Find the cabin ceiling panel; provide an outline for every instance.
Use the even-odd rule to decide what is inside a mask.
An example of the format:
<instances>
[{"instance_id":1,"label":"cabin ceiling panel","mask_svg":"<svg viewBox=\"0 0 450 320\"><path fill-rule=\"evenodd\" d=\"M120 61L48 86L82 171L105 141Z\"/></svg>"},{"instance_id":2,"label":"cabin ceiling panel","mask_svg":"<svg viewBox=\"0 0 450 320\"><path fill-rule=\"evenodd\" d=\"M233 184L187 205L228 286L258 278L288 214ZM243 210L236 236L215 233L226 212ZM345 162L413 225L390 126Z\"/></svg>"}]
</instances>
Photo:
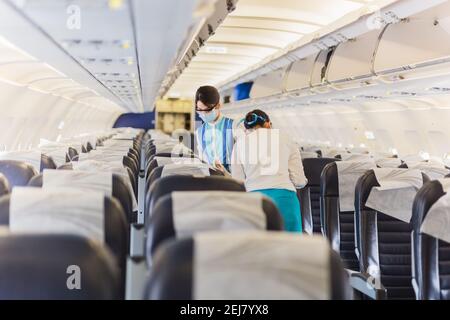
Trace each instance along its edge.
<instances>
[{"instance_id":1,"label":"cabin ceiling panel","mask_svg":"<svg viewBox=\"0 0 450 320\"><path fill-rule=\"evenodd\" d=\"M133 28L130 13L130 9L127 1L121 1L120 6L111 7L111 2L106 0L97 0L93 1L77 0L68 2L55 0L28 0L22 2L19 8L27 18L37 25L72 58L90 73L115 99L121 105L130 110L143 111L142 101L139 100L137 106L131 101L131 95L140 97L140 87L135 46L133 38ZM132 82L115 86L105 81L110 80L112 73L124 75ZM126 92L117 90L126 88Z\"/></svg>"},{"instance_id":2,"label":"cabin ceiling panel","mask_svg":"<svg viewBox=\"0 0 450 320\"><path fill-rule=\"evenodd\" d=\"M239 0L234 11L227 16L223 22L217 29L214 35L208 39L205 46L200 49L187 68L182 71L189 77L179 76L166 96L192 97L198 85L206 84L217 85L256 65L268 57L281 51L292 44L306 36L310 36L316 32L355 10L360 9L370 1L326 0L307 0L303 1L291 0ZM209 77L190 71L195 69L199 63L209 62L205 68L209 68ZM226 68L227 72L222 72L221 68Z\"/></svg>"}]
</instances>

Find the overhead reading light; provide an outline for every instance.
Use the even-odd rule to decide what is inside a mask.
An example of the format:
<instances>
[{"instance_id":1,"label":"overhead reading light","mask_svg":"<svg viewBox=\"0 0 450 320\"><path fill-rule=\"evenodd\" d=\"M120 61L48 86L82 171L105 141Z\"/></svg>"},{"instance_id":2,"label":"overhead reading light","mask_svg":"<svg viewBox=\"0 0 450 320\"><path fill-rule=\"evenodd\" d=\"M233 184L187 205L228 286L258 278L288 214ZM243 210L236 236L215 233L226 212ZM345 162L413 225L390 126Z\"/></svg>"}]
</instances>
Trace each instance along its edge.
<instances>
[{"instance_id":1,"label":"overhead reading light","mask_svg":"<svg viewBox=\"0 0 450 320\"><path fill-rule=\"evenodd\" d=\"M118 10L122 8L123 4L124 1L122 0L109 0L108 3L109 8L112 10Z\"/></svg>"},{"instance_id":2,"label":"overhead reading light","mask_svg":"<svg viewBox=\"0 0 450 320\"><path fill-rule=\"evenodd\" d=\"M206 53L215 54L227 54L228 52L228 51L227 47L217 46L206 46L205 49Z\"/></svg>"}]
</instances>

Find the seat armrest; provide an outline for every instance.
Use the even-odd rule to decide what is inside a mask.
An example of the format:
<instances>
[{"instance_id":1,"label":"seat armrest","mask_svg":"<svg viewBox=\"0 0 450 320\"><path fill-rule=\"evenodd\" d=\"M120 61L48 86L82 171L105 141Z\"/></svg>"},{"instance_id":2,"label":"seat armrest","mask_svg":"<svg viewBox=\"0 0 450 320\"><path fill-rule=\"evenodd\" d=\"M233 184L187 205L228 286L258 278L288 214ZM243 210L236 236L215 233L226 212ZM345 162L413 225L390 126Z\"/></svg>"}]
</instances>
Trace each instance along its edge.
<instances>
[{"instance_id":1,"label":"seat armrest","mask_svg":"<svg viewBox=\"0 0 450 320\"><path fill-rule=\"evenodd\" d=\"M375 300L383 300L387 299L387 292L383 285L374 281L374 278L366 273L354 272L350 274L350 284L352 288L361 293Z\"/></svg>"}]
</instances>

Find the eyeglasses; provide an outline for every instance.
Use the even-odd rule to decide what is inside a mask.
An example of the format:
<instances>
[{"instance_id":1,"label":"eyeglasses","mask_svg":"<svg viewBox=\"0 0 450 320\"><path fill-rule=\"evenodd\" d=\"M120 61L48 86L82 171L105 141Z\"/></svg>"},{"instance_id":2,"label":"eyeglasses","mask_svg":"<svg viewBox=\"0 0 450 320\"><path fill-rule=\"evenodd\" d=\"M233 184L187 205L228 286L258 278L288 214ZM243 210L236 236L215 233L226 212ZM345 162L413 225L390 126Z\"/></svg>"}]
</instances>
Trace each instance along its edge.
<instances>
[{"instance_id":1,"label":"eyeglasses","mask_svg":"<svg viewBox=\"0 0 450 320\"><path fill-rule=\"evenodd\" d=\"M206 112L206 113L210 112L216 108L219 105L217 104L212 107L205 109L200 109L196 107L195 106L195 111L198 112Z\"/></svg>"}]
</instances>

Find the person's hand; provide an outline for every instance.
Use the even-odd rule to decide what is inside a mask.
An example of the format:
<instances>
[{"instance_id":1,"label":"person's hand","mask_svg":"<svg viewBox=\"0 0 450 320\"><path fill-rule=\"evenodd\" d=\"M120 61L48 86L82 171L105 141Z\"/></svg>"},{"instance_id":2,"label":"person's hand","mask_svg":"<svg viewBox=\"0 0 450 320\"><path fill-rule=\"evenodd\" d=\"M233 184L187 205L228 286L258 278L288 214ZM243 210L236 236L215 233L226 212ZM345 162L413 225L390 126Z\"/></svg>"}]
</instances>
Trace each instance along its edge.
<instances>
[{"instance_id":1,"label":"person's hand","mask_svg":"<svg viewBox=\"0 0 450 320\"><path fill-rule=\"evenodd\" d=\"M223 163L219 163L221 162L217 160L214 163L214 165L215 169L221 172L227 177L231 177L231 175L230 174L222 164Z\"/></svg>"}]
</instances>

